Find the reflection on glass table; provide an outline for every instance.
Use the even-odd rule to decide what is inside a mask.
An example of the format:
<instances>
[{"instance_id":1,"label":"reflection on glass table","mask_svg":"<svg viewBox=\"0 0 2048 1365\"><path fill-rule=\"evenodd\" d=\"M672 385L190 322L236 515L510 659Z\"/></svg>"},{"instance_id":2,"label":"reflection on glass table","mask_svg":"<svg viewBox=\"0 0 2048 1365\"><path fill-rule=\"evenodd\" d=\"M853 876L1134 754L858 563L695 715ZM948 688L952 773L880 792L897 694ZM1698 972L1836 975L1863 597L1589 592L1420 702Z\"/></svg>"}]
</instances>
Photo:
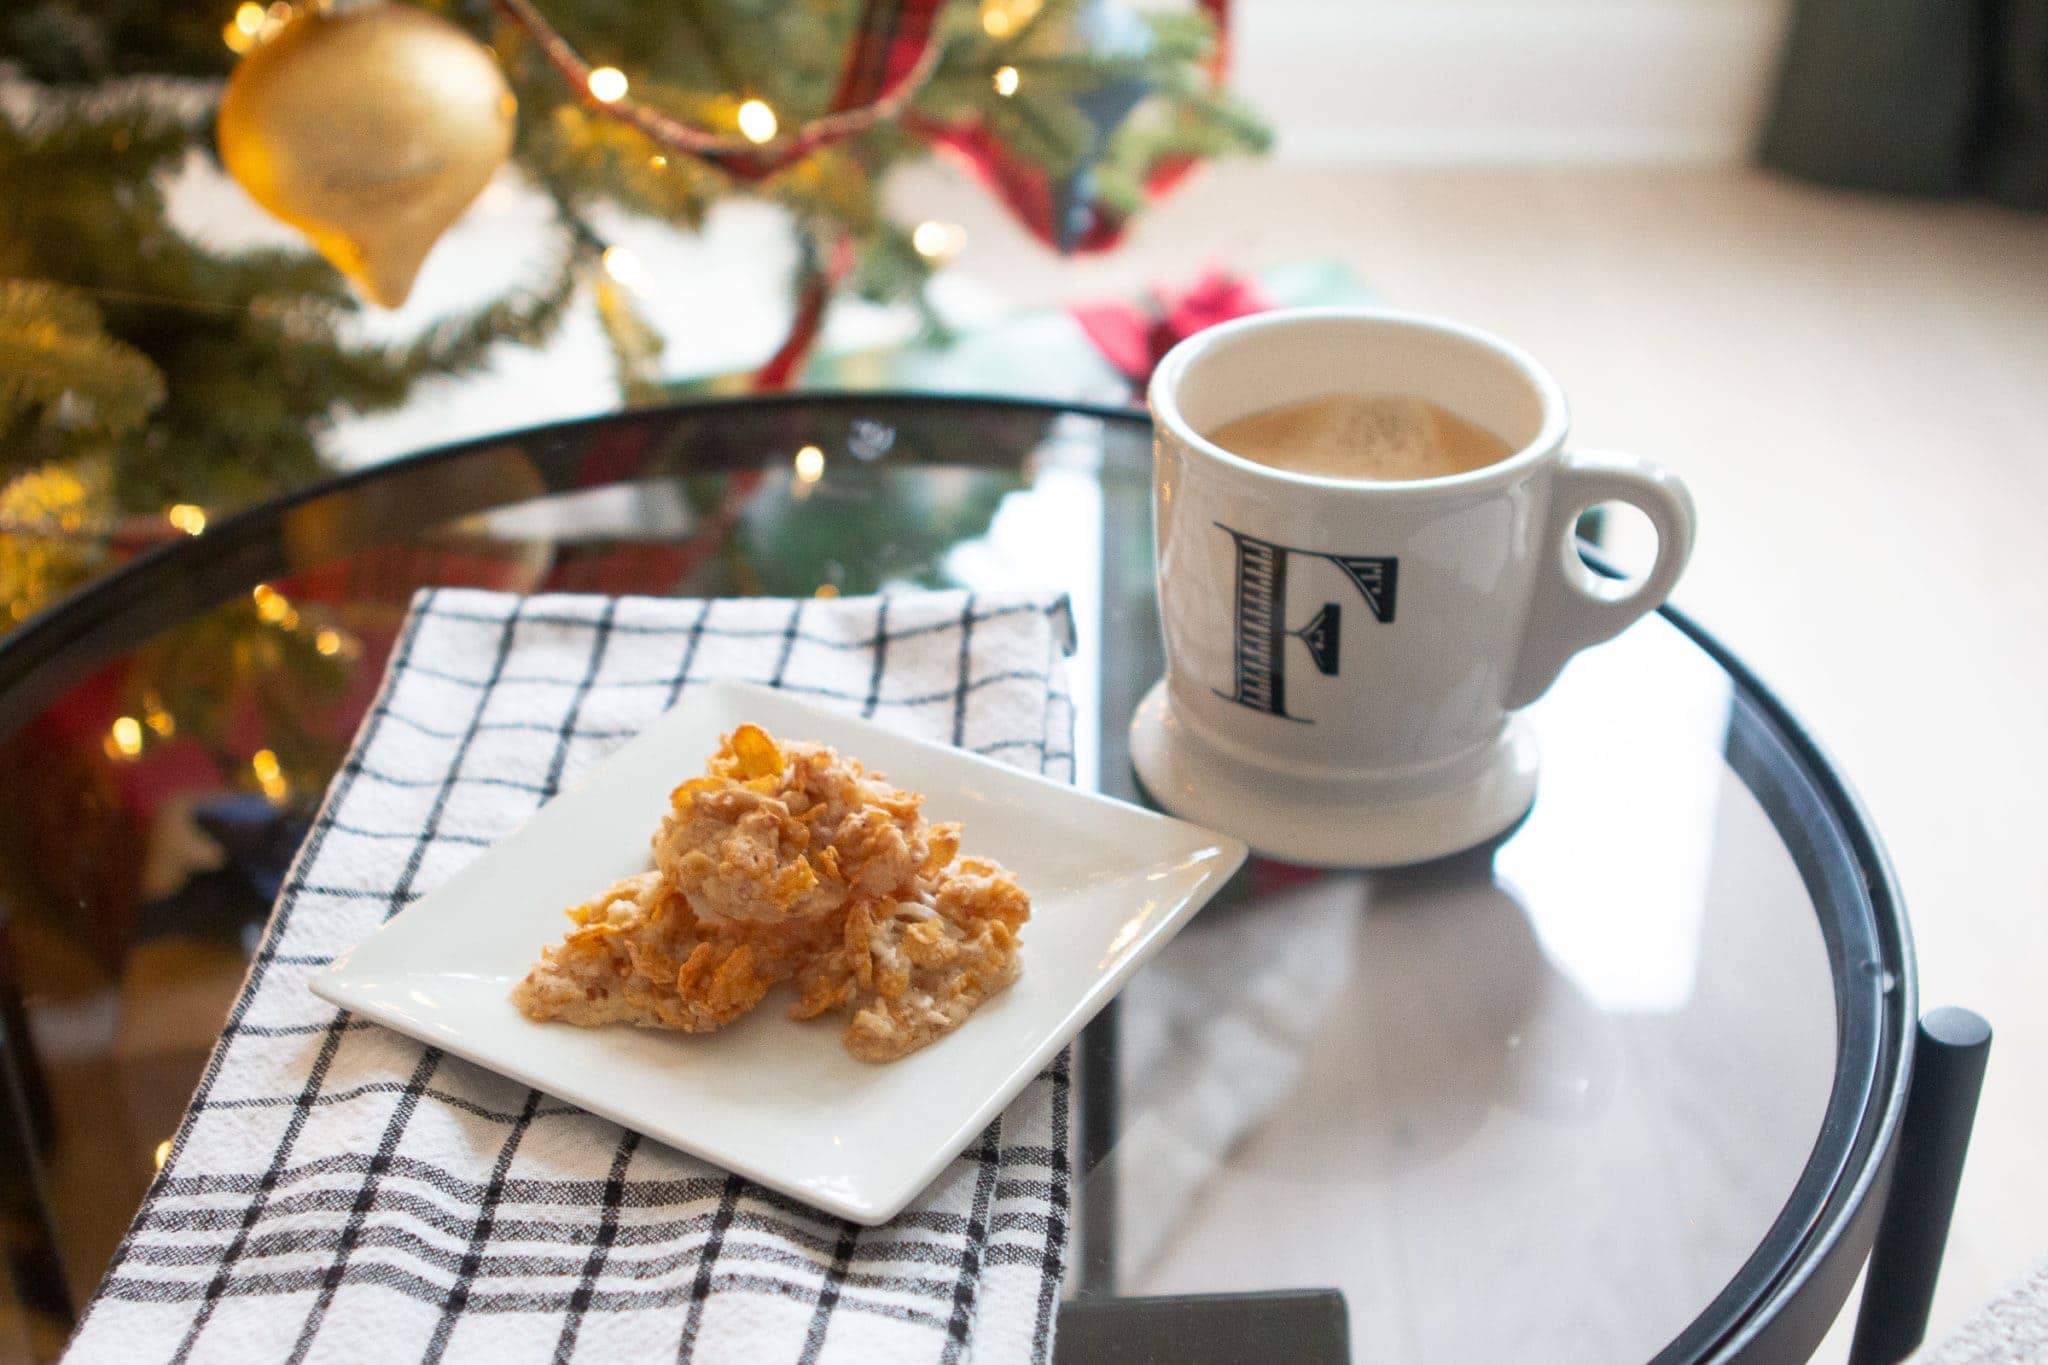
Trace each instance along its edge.
<instances>
[{"instance_id":1,"label":"reflection on glass table","mask_svg":"<svg viewBox=\"0 0 2048 1365\"><path fill-rule=\"evenodd\" d=\"M1270 865L1255 869L1243 900L1207 911L1123 997L1120 1284L1138 1293L1334 1284L1350 1304L1353 1349L1364 1359L1634 1360L1655 1355L1742 1266L1792 1192L1827 1103L1836 1045L1828 954L1797 868L1765 811L1722 756L1732 690L1680 635L1645 631L1585 656L1535 712L1545 749L1544 787L1530 819L1495 851L1390 874L1309 876ZM1239 1256L1220 1276L1210 1247L1235 1240Z\"/></svg>"},{"instance_id":2,"label":"reflection on glass table","mask_svg":"<svg viewBox=\"0 0 2048 1365\"><path fill-rule=\"evenodd\" d=\"M1537 806L1499 845L1428 867L1373 876L1315 873L1256 859L1087 1033L1080 1048L1072 1314L1139 1296L1334 1288L1361 1359L1620 1360L1805 1349L1832 1320L1871 1241L1901 1113L1915 1004L1903 917L1872 831L1803 733L1722 649L1667 612L1578 659L1533 712L1545 755ZM0 889L7 925L8 1038L50 1198L12 1204L18 1267L55 1248L74 1303L89 1292L192 1088L290 857L371 696L412 591L427 584L606 593L847 595L927 585L1063 587L1074 599L1077 771L1105 791L1134 800L1123 726L1161 667L1151 565L1149 431L1140 413L869 394L678 406L505 436L369 471L243 515L147 556L0 641ZM65 1293L29 1272L16 1293L61 1333ZM1273 1317L1276 1348L1314 1349L1306 1336L1313 1316Z\"/></svg>"}]
</instances>

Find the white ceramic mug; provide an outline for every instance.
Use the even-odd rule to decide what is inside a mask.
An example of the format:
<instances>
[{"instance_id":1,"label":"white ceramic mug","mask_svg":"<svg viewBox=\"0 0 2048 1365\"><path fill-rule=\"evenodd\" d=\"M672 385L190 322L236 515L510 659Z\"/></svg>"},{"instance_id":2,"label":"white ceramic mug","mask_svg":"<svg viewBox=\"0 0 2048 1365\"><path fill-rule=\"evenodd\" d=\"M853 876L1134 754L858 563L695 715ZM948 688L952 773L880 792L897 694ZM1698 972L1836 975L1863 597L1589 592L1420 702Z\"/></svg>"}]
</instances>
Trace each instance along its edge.
<instances>
[{"instance_id":1,"label":"white ceramic mug","mask_svg":"<svg viewBox=\"0 0 2048 1365\"><path fill-rule=\"evenodd\" d=\"M1535 797L1536 746L1516 711L1542 695L1574 652L1610 638L1665 599L1689 557L1695 522L1690 496L1675 476L1638 458L1566 450L1567 404L1555 380L1526 353L1490 335L1451 322L1367 309L1309 309L1262 314L1212 328L1176 345L1155 372L1148 395L1155 428L1154 518L1167 672L1132 719L1133 762L1152 797L1175 814L1237 835L1266 856L1322 866L1390 866L1442 856L1481 843L1517 822ZM1227 452L1205 436L1238 416L1337 391L1425 398L1503 438L1514 452L1494 464L1447 477L1391 482L1318 477L1255 463ZM1585 508L1614 500L1646 513L1659 538L1655 564L1638 580L1609 581L1588 570L1575 551L1575 525Z\"/></svg>"}]
</instances>

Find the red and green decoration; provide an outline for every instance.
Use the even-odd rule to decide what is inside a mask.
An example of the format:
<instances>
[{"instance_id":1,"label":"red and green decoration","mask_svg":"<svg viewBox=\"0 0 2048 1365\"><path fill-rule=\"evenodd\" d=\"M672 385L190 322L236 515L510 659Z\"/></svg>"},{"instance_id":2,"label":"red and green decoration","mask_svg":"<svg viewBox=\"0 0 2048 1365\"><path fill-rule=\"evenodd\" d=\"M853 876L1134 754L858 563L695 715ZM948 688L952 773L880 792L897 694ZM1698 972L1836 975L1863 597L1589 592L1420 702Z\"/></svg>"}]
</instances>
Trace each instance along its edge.
<instances>
[{"instance_id":1,"label":"red and green decoration","mask_svg":"<svg viewBox=\"0 0 2048 1365\"><path fill-rule=\"evenodd\" d=\"M297 228L376 303L401 303L436 239L514 152L517 111L540 104L554 126L521 139L526 148L645 163L658 180L695 181L704 200L741 192L785 201L803 238L791 332L754 378L758 388L784 387L798 375L832 294L851 278L867 290L918 287L938 251L881 216L874 187L891 163L936 150L963 162L1037 238L1065 254L1113 247L1132 214L1183 178L1203 155L1257 144L1261 134L1221 98L1227 19L1223 0L1168 18L1141 13L1125 0L982 0L975 5L906 0L782 7L755 16L770 28L741 44L738 24L720 29L701 8L699 56L713 89L655 58L636 73L587 54L536 0L487 0L489 52L452 23L388 0L278 19L249 5L237 13L250 49L228 83L218 126L224 163L261 203ZM644 382L657 351L614 273L597 295L628 383ZM568 175L545 178L571 238L603 261L606 249ZM753 51L794 8L812 48L793 47L781 69L758 67ZM831 42L840 50L829 83L819 80ZM749 0L726 0L719 10L745 12ZM601 44L602 25L579 26Z\"/></svg>"},{"instance_id":2,"label":"red and green decoration","mask_svg":"<svg viewBox=\"0 0 2048 1365\"><path fill-rule=\"evenodd\" d=\"M502 346L544 343L572 312L594 309L612 345L621 395L630 403L669 393L658 364L664 342L635 305L648 284L607 266L606 225L625 215L694 231L716 204L744 195L779 206L797 245L789 332L751 375L761 389L799 381L833 299L845 293L922 305L925 282L958 246L957 228L892 218L880 194L891 168L937 155L962 160L1041 242L1064 253L1113 247L1134 215L1203 159L1260 148L1265 134L1221 89L1227 18L1217 0L1139 11L1126 0L378 0L10 1L1 5L0 183L37 189L0 198L0 632L112 565L168 537L206 534L226 511L323 474L323 437L337 418L402 405L420 382L477 370ZM70 749L123 781L156 771L161 754L222 783L287 804L313 792L343 733L326 716L390 622L335 613L331 584L290 582L157 641L77 713ZM553 214L524 279L401 344L359 341L358 313L404 299L416 275L463 267L432 244L487 183L506 170ZM228 248L188 232L170 207L169 186L215 156L312 247ZM848 532L817 509L752 505L727 537L738 565L747 539L816 534L819 564L845 559L829 538ZM617 585L516 559L489 569L592 591ZM1132 366L1166 333L1127 320L1120 325ZM269 748L245 743L251 707L265 713ZM432 581L469 581L438 563Z\"/></svg>"},{"instance_id":3,"label":"red and green decoration","mask_svg":"<svg viewBox=\"0 0 2048 1365\"><path fill-rule=\"evenodd\" d=\"M1221 0L1139 9L1128 0L339 0L179 0L166 4L17 0L0 7L0 64L8 67L10 99L0 103L0 182L38 187L0 202L0 498L7 533L39 538L8 572L0 626L94 567L110 539L171 533L323 472L322 436L338 417L401 405L419 382L478 369L501 344L539 345L573 312L592 308L603 323L626 402L662 396L661 338L637 305L655 282L607 267L607 225L625 215L692 232L716 204L742 195L780 206L797 245L789 333L752 376L765 389L798 381L833 298L845 293L924 307L924 284L960 245L958 229L893 217L880 192L893 167L938 155L964 163L1039 240L1064 253L1113 247L1135 215L1205 159L1260 149L1266 133L1222 88L1229 22ZM405 297L414 274L461 267L430 248L446 226L505 164L552 215L523 279L400 345L358 341L351 314ZM214 155L320 250L229 249L189 234L169 209L168 185ZM419 72L458 69L462 82L424 81Z\"/></svg>"}]
</instances>

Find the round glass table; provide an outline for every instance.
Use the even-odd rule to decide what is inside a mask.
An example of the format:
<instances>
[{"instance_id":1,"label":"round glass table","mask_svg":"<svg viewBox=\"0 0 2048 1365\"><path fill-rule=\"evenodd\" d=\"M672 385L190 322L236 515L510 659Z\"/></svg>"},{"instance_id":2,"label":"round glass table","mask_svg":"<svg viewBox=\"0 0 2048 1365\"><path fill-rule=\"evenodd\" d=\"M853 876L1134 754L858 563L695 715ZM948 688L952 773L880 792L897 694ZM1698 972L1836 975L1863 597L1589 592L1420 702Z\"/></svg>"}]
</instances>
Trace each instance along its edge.
<instances>
[{"instance_id":1,"label":"round glass table","mask_svg":"<svg viewBox=\"0 0 2048 1365\"><path fill-rule=\"evenodd\" d=\"M1316 872L1255 860L1086 1032L1079 1046L1076 1224L1061 1356L1203 1324L1294 1359L1604 1361L1803 1356L1832 1322L1874 1238L1913 1052L1914 978L1904 915L1875 835L1827 761L1739 660L1669 610L1578 659L1531 712L1544 749L1540 796L1526 821L1493 846L1438 864L1376 875ZM1136 800L1124 739L1130 710L1162 668L1151 576L1148 425L1141 413L1016 402L866 394L791 396L646 410L473 442L342 477L158 545L0 641L0 906L5 913L10 1245L18 1304L55 1321L94 1284L197 1077L286 865L375 685L411 594L424 585L676 595L847 595L927 585L1063 587L1076 605L1077 768L1086 784Z\"/></svg>"}]
</instances>

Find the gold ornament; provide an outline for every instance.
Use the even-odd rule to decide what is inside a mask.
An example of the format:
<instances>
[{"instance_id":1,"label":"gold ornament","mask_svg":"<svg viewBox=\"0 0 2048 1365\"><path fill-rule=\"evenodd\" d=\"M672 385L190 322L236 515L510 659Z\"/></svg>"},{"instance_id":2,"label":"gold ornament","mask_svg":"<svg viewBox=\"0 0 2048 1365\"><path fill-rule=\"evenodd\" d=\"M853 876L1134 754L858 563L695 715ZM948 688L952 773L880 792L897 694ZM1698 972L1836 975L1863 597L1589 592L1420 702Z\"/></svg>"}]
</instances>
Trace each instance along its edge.
<instances>
[{"instance_id":1,"label":"gold ornament","mask_svg":"<svg viewBox=\"0 0 2048 1365\"><path fill-rule=\"evenodd\" d=\"M264 208L305 233L316 248L375 302L388 308L402 304L435 240L460 216L506 159L512 144L516 102L490 52L453 24L405 4L375 3L330 13L316 10L301 14L239 61L225 89L218 116L218 146L229 171Z\"/></svg>"}]
</instances>

